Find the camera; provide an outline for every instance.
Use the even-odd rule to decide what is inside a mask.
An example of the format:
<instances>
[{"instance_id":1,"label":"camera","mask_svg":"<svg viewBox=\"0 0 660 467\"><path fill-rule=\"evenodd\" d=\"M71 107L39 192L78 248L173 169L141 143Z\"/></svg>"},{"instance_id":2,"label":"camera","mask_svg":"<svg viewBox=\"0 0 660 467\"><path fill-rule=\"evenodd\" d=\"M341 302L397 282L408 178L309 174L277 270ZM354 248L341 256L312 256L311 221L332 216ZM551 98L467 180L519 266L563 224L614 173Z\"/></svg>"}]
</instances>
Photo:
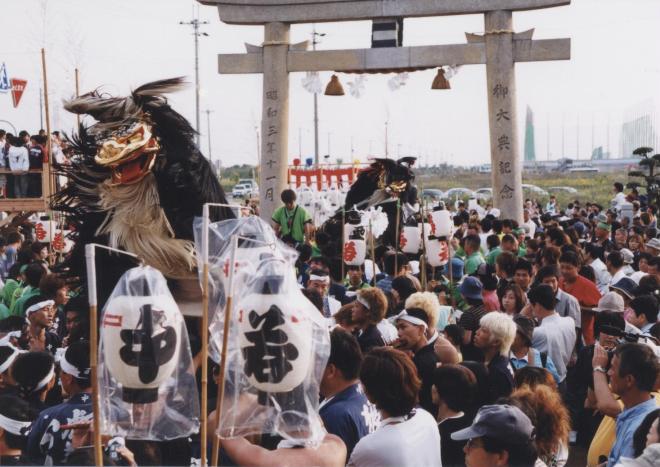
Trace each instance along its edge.
<instances>
[{"instance_id":1,"label":"camera","mask_svg":"<svg viewBox=\"0 0 660 467\"><path fill-rule=\"evenodd\" d=\"M105 452L108 456L113 461L115 465L124 466L128 466L129 464L119 451L121 448L125 447L125 442L124 438L120 437L113 437L108 443Z\"/></svg>"}]
</instances>

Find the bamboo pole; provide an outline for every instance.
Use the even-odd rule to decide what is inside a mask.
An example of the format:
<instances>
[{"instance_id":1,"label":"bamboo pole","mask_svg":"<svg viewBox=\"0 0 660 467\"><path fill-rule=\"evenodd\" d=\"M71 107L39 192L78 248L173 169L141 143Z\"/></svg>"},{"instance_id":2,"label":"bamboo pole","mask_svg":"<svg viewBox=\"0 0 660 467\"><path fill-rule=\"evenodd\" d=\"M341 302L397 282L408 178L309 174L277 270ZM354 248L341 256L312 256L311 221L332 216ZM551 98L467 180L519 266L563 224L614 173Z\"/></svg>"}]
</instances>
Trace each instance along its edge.
<instances>
[{"instance_id":1,"label":"bamboo pole","mask_svg":"<svg viewBox=\"0 0 660 467\"><path fill-rule=\"evenodd\" d=\"M400 217L400 199L397 198L396 205L396 211L395 234L395 261L394 276L398 275L398 263L399 245L400 235L399 231Z\"/></svg>"},{"instance_id":2,"label":"bamboo pole","mask_svg":"<svg viewBox=\"0 0 660 467\"><path fill-rule=\"evenodd\" d=\"M42 194L46 208L48 208L47 200L53 192L52 178L50 168L52 164L52 153L51 128L49 107L48 86L47 76L46 57L45 49L41 48L42 79L43 78L44 105L46 124L46 151L48 155L42 169Z\"/></svg>"},{"instance_id":3,"label":"bamboo pole","mask_svg":"<svg viewBox=\"0 0 660 467\"><path fill-rule=\"evenodd\" d=\"M95 247L99 247L138 259L137 255L121 250L93 243L85 245L85 250L87 274L88 299L90 315L90 364L92 384L93 428L93 441L95 465L98 467L103 467L103 459L100 420L101 411L100 406L98 380L98 319L96 279Z\"/></svg>"},{"instance_id":4,"label":"bamboo pole","mask_svg":"<svg viewBox=\"0 0 660 467\"><path fill-rule=\"evenodd\" d=\"M341 251L341 273L342 281L346 280L345 279L345 268L344 255L345 241L346 243L345 234L345 209L346 208L342 207L342 213L341 236L341 240L342 244Z\"/></svg>"},{"instance_id":5,"label":"bamboo pole","mask_svg":"<svg viewBox=\"0 0 660 467\"><path fill-rule=\"evenodd\" d=\"M208 416L208 326L209 304L209 294L208 290L209 280L209 210L210 206L236 208L238 213L238 217L241 217L242 206L233 204L211 203L205 203L203 207L202 238L202 252L203 266L202 275L203 279L202 288L202 323L201 338L202 342L201 349L202 356L201 375L201 399L200 430L201 466L206 467L207 463L208 427L207 428Z\"/></svg>"},{"instance_id":6,"label":"bamboo pole","mask_svg":"<svg viewBox=\"0 0 660 467\"><path fill-rule=\"evenodd\" d=\"M212 465L215 466L219 465L219 460L220 438L217 432L220 425L220 420L224 398L225 386L228 339L232 314L233 300L234 265L236 260L236 256L238 244L238 236L233 236L231 240L231 247L228 283L228 295L226 304L220 364L220 368L216 406L216 422L212 455Z\"/></svg>"},{"instance_id":7,"label":"bamboo pole","mask_svg":"<svg viewBox=\"0 0 660 467\"><path fill-rule=\"evenodd\" d=\"M369 222L369 229L371 241L371 253L372 263L373 285L375 288L376 284L376 274L375 241L375 237L373 233L371 219Z\"/></svg>"}]
</instances>

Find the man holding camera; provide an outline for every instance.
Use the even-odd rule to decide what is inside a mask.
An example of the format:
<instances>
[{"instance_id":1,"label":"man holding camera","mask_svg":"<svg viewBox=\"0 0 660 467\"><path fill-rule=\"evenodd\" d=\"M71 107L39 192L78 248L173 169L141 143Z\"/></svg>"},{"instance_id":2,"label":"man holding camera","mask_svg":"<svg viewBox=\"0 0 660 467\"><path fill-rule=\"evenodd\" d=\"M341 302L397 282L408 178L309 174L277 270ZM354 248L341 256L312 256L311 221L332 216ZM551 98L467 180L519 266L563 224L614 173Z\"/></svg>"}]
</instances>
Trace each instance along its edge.
<instances>
[{"instance_id":1,"label":"man holding camera","mask_svg":"<svg viewBox=\"0 0 660 467\"><path fill-rule=\"evenodd\" d=\"M658 407L656 399L651 393L655 388L660 370L660 364L652 347L648 345L639 343L629 343L621 344L616 348L608 369L609 356L606 350L597 343L594 348L593 365L594 391L599 405L618 406L613 394L618 395L623 405L623 409L616 418L616 439L609 456L606 467L613 467L623 457L634 458L633 443L633 435L636 429L647 414ZM608 376L611 382L608 387Z\"/></svg>"}]
</instances>

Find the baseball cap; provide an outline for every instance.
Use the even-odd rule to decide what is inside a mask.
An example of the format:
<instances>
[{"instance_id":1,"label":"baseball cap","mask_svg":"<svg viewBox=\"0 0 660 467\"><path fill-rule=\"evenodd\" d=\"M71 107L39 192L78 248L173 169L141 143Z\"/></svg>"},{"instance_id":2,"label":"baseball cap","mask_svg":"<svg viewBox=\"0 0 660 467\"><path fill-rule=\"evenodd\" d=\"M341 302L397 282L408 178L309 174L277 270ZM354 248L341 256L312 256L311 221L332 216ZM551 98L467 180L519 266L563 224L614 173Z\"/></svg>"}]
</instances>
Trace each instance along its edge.
<instances>
[{"instance_id":1,"label":"baseball cap","mask_svg":"<svg viewBox=\"0 0 660 467\"><path fill-rule=\"evenodd\" d=\"M600 299L597 306L592 310L597 312L608 311L620 313L624 313L624 302L622 297L618 293L610 291L603 295Z\"/></svg>"},{"instance_id":2,"label":"baseball cap","mask_svg":"<svg viewBox=\"0 0 660 467\"><path fill-rule=\"evenodd\" d=\"M456 441L461 441L485 436L515 444L524 444L533 439L534 432L534 428L529 418L517 407L505 404L499 405L487 405L482 407L477 413L471 426L451 434L451 438Z\"/></svg>"},{"instance_id":3,"label":"baseball cap","mask_svg":"<svg viewBox=\"0 0 660 467\"><path fill-rule=\"evenodd\" d=\"M483 287L481 281L475 277L467 276L463 281L459 288L459 292L465 297L471 299L478 300L482 299L482 289Z\"/></svg>"},{"instance_id":4,"label":"baseball cap","mask_svg":"<svg viewBox=\"0 0 660 467\"><path fill-rule=\"evenodd\" d=\"M614 284L609 286L610 290L614 290L619 291L626 295L627 297L631 299L635 297L635 290L637 285L633 279L626 277L624 277Z\"/></svg>"}]
</instances>

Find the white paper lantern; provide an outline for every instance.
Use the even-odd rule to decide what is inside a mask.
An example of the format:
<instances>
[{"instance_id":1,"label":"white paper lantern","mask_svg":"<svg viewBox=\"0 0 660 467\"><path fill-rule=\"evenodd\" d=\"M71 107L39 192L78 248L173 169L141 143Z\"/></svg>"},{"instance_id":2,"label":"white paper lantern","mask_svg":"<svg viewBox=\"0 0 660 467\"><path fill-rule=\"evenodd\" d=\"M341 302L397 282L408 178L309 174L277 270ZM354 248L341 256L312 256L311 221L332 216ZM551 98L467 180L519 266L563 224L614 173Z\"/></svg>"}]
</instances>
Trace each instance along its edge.
<instances>
[{"instance_id":1,"label":"white paper lantern","mask_svg":"<svg viewBox=\"0 0 660 467\"><path fill-rule=\"evenodd\" d=\"M449 252L447 242L443 240L442 241L432 237L426 245L426 256L428 264L434 267L439 267L444 265L448 263L449 259Z\"/></svg>"},{"instance_id":2,"label":"white paper lantern","mask_svg":"<svg viewBox=\"0 0 660 467\"><path fill-rule=\"evenodd\" d=\"M420 231L420 232L424 231L424 237L425 241L428 241L429 237L429 236L433 235L432 229L432 225L429 223L424 222L426 223L418 223L418 227Z\"/></svg>"},{"instance_id":3,"label":"white paper lantern","mask_svg":"<svg viewBox=\"0 0 660 467\"><path fill-rule=\"evenodd\" d=\"M446 210L436 210L431 213L431 225L432 235L439 237L449 237L452 235L453 225L453 220L450 211Z\"/></svg>"},{"instance_id":4,"label":"white paper lantern","mask_svg":"<svg viewBox=\"0 0 660 467\"><path fill-rule=\"evenodd\" d=\"M158 399L158 389L174 372L179 361L182 323L182 316L172 297L168 295L140 296L131 296L121 295L110 300L106 306L101 327L104 360L109 372L122 386L122 397L125 402L136 403L152 403Z\"/></svg>"},{"instance_id":5,"label":"white paper lantern","mask_svg":"<svg viewBox=\"0 0 660 467\"><path fill-rule=\"evenodd\" d=\"M404 226L400 236L399 246L401 250L405 253L415 254L420 250L421 242L421 234L420 230L418 226Z\"/></svg>"},{"instance_id":6,"label":"white paper lantern","mask_svg":"<svg viewBox=\"0 0 660 467\"><path fill-rule=\"evenodd\" d=\"M257 287L262 289L248 294L237 304L239 329L239 343L244 362L244 369L249 383L261 392L278 393L291 391L304 382L313 364L312 345L312 324L308 316L319 311L297 290L286 292L278 289L283 282L281 277L273 276L265 276Z\"/></svg>"},{"instance_id":7,"label":"white paper lantern","mask_svg":"<svg viewBox=\"0 0 660 467\"><path fill-rule=\"evenodd\" d=\"M35 238L38 242L45 243L50 243L53 239L53 237L57 228L57 222L50 220L41 220L35 223Z\"/></svg>"},{"instance_id":8,"label":"white paper lantern","mask_svg":"<svg viewBox=\"0 0 660 467\"><path fill-rule=\"evenodd\" d=\"M346 265L353 266L359 266L363 264L366 258L366 252L367 248L366 243L364 239L351 239L346 241L344 245L344 261Z\"/></svg>"}]
</instances>

